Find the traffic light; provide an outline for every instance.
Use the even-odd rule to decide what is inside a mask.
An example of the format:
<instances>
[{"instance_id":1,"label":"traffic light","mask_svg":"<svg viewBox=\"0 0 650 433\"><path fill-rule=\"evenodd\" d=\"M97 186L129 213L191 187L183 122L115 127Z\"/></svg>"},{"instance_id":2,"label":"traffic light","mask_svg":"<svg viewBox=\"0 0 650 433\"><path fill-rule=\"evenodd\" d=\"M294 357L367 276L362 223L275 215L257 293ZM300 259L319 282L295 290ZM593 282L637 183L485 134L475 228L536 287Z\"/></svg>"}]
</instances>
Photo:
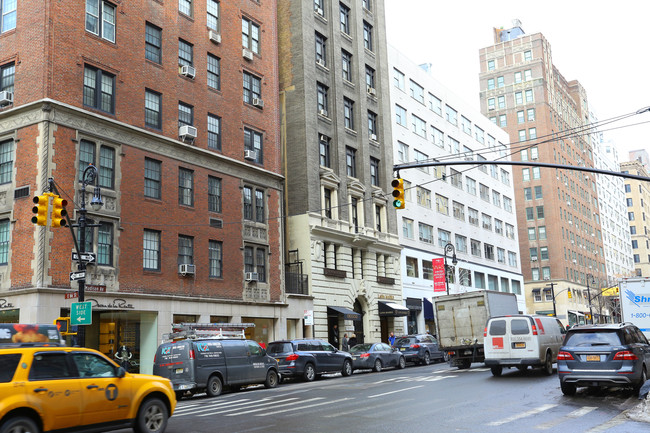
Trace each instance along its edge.
<instances>
[{"instance_id":1,"label":"traffic light","mask_svg":"<svg viewBox=\"0 0 650 433\"><path fill-rule=\"evenodd\" d=\"M48 217L48 209L49 195L50 194L46 193L41 195L33 197L33 202L37 205L32 208L32 210L35 215L33 216L31 221L35 224L42 226L46 226Z\"/></svg>"},{"instance_id":2,"label":"traffic light","mask_svg":"<svg viewBox=\"0 0 650 433\"><path fill-rule=\"evenodd\" d=\"M391 184L394 189L392 193L394 199L393 204L394 208L399 209L405 209L405 201L404 182L402 178L394 178Z\"/></svg>"},{"instance_id":3,"label":"traffic light","mask_svg":"<svg viewBox=\"0 0 650 433\"><path fill-rule=\"evenodd\" d=\"M569 290L567 291L568 295L568 298L571 299L572 299L572 295L571 290Z\"/></svg>"},{"instance_id":4,"label":"traffic light","mask_svg":"<svg viewBox=\"0 0 650 433\"><path fill-rule=\"evenodd\" d=\"M57 195L54 195L52 205L51 226L55 228L58 227L66 226L66 221L65 217L67 214L65 207L67 205L67 201L61 198Z\"/></svg>"},{"instance_id":5,"label":"traffic light","mask_svg":"<svg viewBox=\"0 0 650 433\"><path fill-rule=\"evenodd\" d=\"M70 318L68 317L60 317L56 319L55 318L54 322L60 334L63 336L70 334Z\"/></svg>"}]
</instances>

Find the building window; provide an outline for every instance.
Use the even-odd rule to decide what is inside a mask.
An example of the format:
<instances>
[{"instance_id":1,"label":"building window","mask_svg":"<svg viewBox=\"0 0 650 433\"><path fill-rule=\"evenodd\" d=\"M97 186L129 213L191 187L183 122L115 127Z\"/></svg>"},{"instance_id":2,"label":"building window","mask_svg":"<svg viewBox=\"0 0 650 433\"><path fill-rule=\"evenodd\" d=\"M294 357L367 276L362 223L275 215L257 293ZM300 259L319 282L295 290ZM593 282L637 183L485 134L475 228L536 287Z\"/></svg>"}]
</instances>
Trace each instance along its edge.
<instances>
[{"instance_id":1,"label":"building window","mask_svg":"<svg viewBox=\"0 0 650 433\"><path fill-rule=\"evenodd\" d=\"M145 40L145 58L149 60L161 65L162 32L161 29L149 23L146 23Z\"/></svg>"},{"instance_id":2,"label":"building window","mask_svg":"<svg viewBox=\"0 0 650 433\"><path fill-rule=\"evenodd\" d=\"M143 269L148 270L160 270L161 245L160 244L161 232L145 229L144 228L143 237Z\"/></svg>"},{"instance_id":3,"label":"building window","mask_svg":"<svg viewBox=\"0 0 650 433\"><path fill-rule=\"evenodd\" d=\"M348 35L350 34L350 9L346 6L344 4L340 3L340 31Z\"/></svg>"},{"instance_id":4,"label":"building window","mask_svg":"<svg viewBox=\"0 0 650 433\"><path fill-rule=\"evenodd\" d=\"M191 17L192 15L192 1L194 0L179 0L179 11L184 14Z\"/></svg>"},{"instance_id":5,"label":"building window","mask_svg":"<svg viewBox=\"0 0 650 433\"><path fill-rule=\"evenodd\" d=\"M354 130L354 101L344 97L344 125L347 129Z\"/></svg>"},{"instance_id":6,"label":"building window","mask_svg":"<svg viewBox=\"0 0 650 433\"><path fill-rule=\"evenodd\" d=\"M494 246L489 244L484 244L484 257L489 260L494 260Z\"/></svg>"},{"instance_id":7,"label":"building window","mask_svg":"<svg viewBox=\"0 0 650 433\"><path fill-rule=\"evenodd\" d=\"M500 88L505 87L504 76L498 76L497 79L497 87Z\"/></svg>"},{"instance_id":8,"label":"building window","mask_svg":"<svg viewBox=\"0 0 650 433\"><path fill-rule=\"evenodd\" d=\"M472 255L477 257L481 257L481 242L477 240L471 239L470 242L471 253Z\"/></svg>"},{"instance_id":9,"label":"building window","mask_svg":"<svg viewBox=\"0 0 650 433\"><path fill-rule=\"evenodd\" d=\"M145 126L157 129L161 129L162 118L161 115L161 102L162 96L160 93L147 89L145 91Z\"/></svg>"},{"instance_id":10,"label":"building window","mask_svg":"<svg viewBox=\"0 0 650 433\"><path fill-rule=\"evenodd\" d=\"M522 110L518 111L517 112L517 122L520 124L525 122L525 120L524 111Z\"/></svg>"},{"instance_id":11,"label":"building window","mask_svg":"<svg viewBox=\"0 0 650 433\"><path fill-rule=\"evenodd\" d=\"M373 51L373 30L372 26L368 23L364 21L363 24L363 32L364 44L364 48L370 51Z\"/></svg>"},{"instance_id":12,"label":"building window","mask_svg":"<svg viewBox=\"0 0 650 433\"><path fill-rule=\"evenodd\" d=\"M396 122L397 124L405 127L407 126L407 122L406 115L407 114L406 109L398 105L395 105Z\"/></svg>"},{"instance_id":13,"label":"building window","mask_svg":"<svg viewBox=\"0 0 650 433\"><path fill-rule=\"evenodd\" d=\"M436 199L436 206L437 212L442 214L445 215L449 215L448 200L449 202L448 198L438 194L437 193L435 197Z\"/></svg>"},{"instance_id":14,"label":"building window","mask_svg":"<svg viewBox=\"0 0 650 433\"><path fill-rule=\"evenodd\" d=\"M375 70L369 66L367 65L366 64L365 71L365 75L367 90L373 89L376 87L375 84Z\"/></svg>"},{"instance_id":15,"label":"building window","mask_svg":"<svg viewBox=\"0 0 650 433\"><path fill-rule=\"evenodd\" d=\"M410 219L404 218L402 218L402 222L403 236L408 239L413 239L414 234L413 227L414 221Z\"/></svg>"},{"instance_id":16,"label":"building window","mask_svg":"<svg viewBox=\"0 0 650 433\"><path fill-rule=\"evenodd\" d=\"M324 213L327 218L332 218L332 190L327 188L324 188L324 203L323 207Z\"/></svg>"},{"instance_id":17,"label":"building window","mask_svg":"<svg viewBox=\"0 0 650 433\"><path fill-rule=\"evenodd\" d=\"M260 52L260 26L257 24L246 18L242 18L242 46L248 49L254 53L259 54Z\"/></svg>"},{"instance_id":18,"label":"building window","mask_svg":"<svg viewBox=\"0 0 650 433\"><path fill-rule=\"evenodd\" d=\"M249 272L256 272L258 275L258 282L266 282L266 248L248 246L244 248L244 271L248 273Z\"/></svg>"},{"instance_id":19,"label":"building window","mask_svg":"<svg viewBox=\"0 0 650 433\"><path fill-rule=\"evenodd\" d=\"M416 258L410 257L406 257L406 275L409 277L418 278L419 273L418 270L418 261Z\"/></svg>"},{"instance_id":20,"label":"building window","mask_svg":"<svg viewBox=\"0 0 650 433\"><path fill-rule=\"evenodd\" d=\"M528 50L524 52L524 61L531 61L532 59L532 51L530 50Z\"/></svg>"},{"instance_id":21,"label":"building window","mask_svg":"<svg viewBox=\"0 0 650 433\"><path fill-rule=\"evenodd\" d=\"M498 96L497 99L497 104L499 109L505 109L506 107L505 100L505 96Z\"/></svg>"},{"instance_id":22,"label":"building window","mask_svg":"<svg viewBox=\"0 0 650 433\"><path fill-rule=\"evenodd\" d=\"M533 102L533 91L529 89L527 90L525 90L525 100L528 104L529 103Z\"/></svg>"},{"instance_id":23,"label":"building window","mask_svg":"<svg viewBox=\"0 0 650 433\"><path fill-rule=\"evenodd\" d=\"M0 184L11 183L13 178L13 149L14 145L13 140L8 140L0 143Z\"/></svg>"},{"instance_id":24,"label":"building window","mask_svg":"<svg viewBox=\"0 0 650 433\"><path fill-rule=\"evenodd\" d=\"M243 209L244 215L244 219L249 220L253 220L253 197L252 199L253 189L250 187L243 187L243 202L244 206Z\"/></svg>"},{"instance_id":25,"label":"building window","mask_svg":"<svg viewBox=\"0 0 650 433\"><path fill-rule=\"evenodd\" d=\"M416 193L416 199L418 204L427 208L430 209L432 205L431 196L431 191L426 189L419 186L417 186Z\"/></svg>"},{"instance_id":26,"label":"building window","mask_svg":"<svg viewBox=\"0 0 650 433\"><path fill-rule=\"evenodd\" d=\"M531 108L527 109L527 120L530 121L535 121L535 108Z\"/></svg>"},{"instance_id":27,"label":"building window","mask_svg":"<svg viewBox=\"0 0 650 433\"><path fill-rule=\"evenodd\" d=\"M394 68L393 71L393 76L394 86L399 89L403 91L405 91L405 75L400 71Z\"/></svg>"},{"instance_id":28,"label":"building window","mask_svg":"<svg viewBox=\"0 0 650 433\"><path fill-rule=\"evenodd\" d=\"M317 32L315 34L315 52L316 62L322 66L327 66L327 62L326 57L327 57L326 46L326 41L327 41L326 37Z\"/></svg>"},{"instance_id":29,"label":"building window","mask_svg":"<svg viewBox=\"0 0 650 433\"><path fill-rule=\"evenodd\" d=\"M193 45L179 38L179 47L178 64L182 66L193 66Z\"/></svg>"},{"instance_id":30,"label":"building window","mask_svg":"<svg viewBox=\"0 0 650 433\"><path fill-rule=\"evenodd\" d=\"M499 116L499 126L502 127L506 127L507 125L507 116L504 114L500 115Z\"/></svg>"},{"instance_id":31,"label":"building window","mask_svg":"<svg viewBox=\"0 0 650 433\"><path fill-rule=\"evenodd\" d=\"M220 6L219 2L216 0L207 0L207 26L211 29L215 30L219 30Z\"/></svg>"},{"instance_id":32,"label":"building window","mask_svg":"<svg viewBox=\"0 0 650 433\"><path fill-rule=\"evenodd\" d=\"M10 245L10 222L8 218L4 220L0 221L0 265L8 265L8 257Z\"/></svg>"},{"instance_id":33,"label":"building window","mask_svg":"<svg viewBox=\"0 0 650 433\"><path fill-rule=\"evenodd\" d=\"M222 256L222 242L211 240L209 242L209 277L214 278L220 278L223 276L222 271L223 267Z\"/></svg>"},{"instance_id":34,"label":"building window","mask_svg":"<svg viewBox=\"0 0 650 433\"><path fill-rule=\"evenodd\" d=\"M222 179L211 176L208 176L208 210L211 212L222 213Z\"/></svg>"},{"instance_id":35,"label":"building window","mask_svg":"<svg viewBox=\"0 0 650 433\"><path fill-rule=\"evenodd\" d=\"M347 176L352 177L356 177L356 150L350 147L346 147L346 172Z\"/></svg>"},{"instance_id":36,"label":"building window","mask_svg":"<svg viewBox=\"0 0 650 433\"><path fill-rule=\"evenodd\" d=\"M255 190L255 221L257 222L264 223L266 220L265 207L264 192L261 190Z\"/></svg>"},{"instance_id":37,"label":"building window","mask_svg":"<svg viewBox=\"0 0 650 433\"><path fill-rule=\"evenodd\" d=\"M13 92L14 90L15 67L15 63L10 63L0 67L0 91L6 91Z\"/></svg>"},{"instance_id":38,"label":"building window","mask_svg":"<svg viewBox=\"0 0 650 433\"><path fill-rule=\"evenodd\" d=\"M207 124L208 126L208 148L216 150L221 150L221 118L212 114L208 114Z\"/></svg>"},{"instance_id":39,"label":"building window","mask_svg":"<svg viewBox=\"0 0 650 433\"><path fill-rule=\"evenodd\" d=\"M424 105L424 90L422 86L412 80L410 80L410 97Z\"/></svg>"},{"instance_id":40,"label":"building window","mask_svg":"<svg viewBox=\"0 0 650 433\"><path fill-rule=\"evenodd\" d=\"M446 106L446 117L447 121L453 125L457 125L457 111L451 107L447 105Z\"/></svg>"},{"instance_id":41,"label":"building window","mask_svg":"<svg viewBox=\"0 0 650 433\"><path fill-rule=\"evenodd\" d=\"M409 146L406 144L398 141L398 158L399 162L408 162L409 160Z\"/></svg>"},{"instance_id":42,"label":"building window","mask_svg":"<svg viewBox=\"0 0 650 433\"><path fill-rule=\"evenodd\" d=\"M79 180L83 182L83 173L86 167L91 164L96 166L98 170L98 184L103 188L114 189L115 165L115 149L108 146L99 146L99 164L96 160L97 151L97 144L86 140L81 140L79 154Z\"/></svg>"},{"instance_id":43,"label":"building window","mask_svg":"<svg viewBox=\"0 0 650 433\"><path fill-rule=\"evenodd\" d=\"M243 77L243 99L245 103L253 104L253 98L261 99L261 78L258 77L245 71L244 70Z\"/></svg>"},{"instance_id":44,"label":"building window","mask_svg":"<svg viewBox=\"0 0 650 433\"><path fill-rule=\"evenodd\" d=\"M111 42L115 42L115 15L116 7L110 3L99 0L86 0L86 30ZM15 18L16 2L2 0L2 16L3 33L5 30L5 24L8 28L12 23L15 28ZM13 5L13 17L7 18L5 8L12 9Z\"/></svg>"},{"instance_id":45,"label":"building window","mask_svg":"<svg viewBox=\"0 0 650 433\"><path fill-rule=\"evenodd\" d=\"M162 162L148 158L145 158L144 175L144 196L150 198L161 199L161 192Z\"/></svg>"},{"instance_id":46,"label":"building window","mask_svg":"<svg viewBox=\"0 0 650 433\"><path fill-rule=\"evenodd\" d=\"M320 165L324 167L330 167L330 138L322 134L319 134L319 147L320 161Z\"/></svg>"},{"instance_id":47,"label":"building window","mask_svg":"<svg viewBox=\"0 0 650 433\"><path fill-rule=\"evenodd\" d=\"M377 114L371 111L368 111L368 131L371 139L376 141L377 139Z\"/></svg>"},{"instance_id":48,"label":"building window","mask_svg":"<svg viewBox=\"0 0 650 433\"><path fill-rule=\"evenodd\" d=\"M178 240L178 264L193 264L193 237L188 236L184 235L179 235Z\"/></svg>"},{"instance_id":49,"label":"building window","mask_svg":"<svg viewBox=\"0 0 650 433\"><path fill-rule=\"evenodd\" d=\"M371 156L370 161L370 173L371 185L376 186L380 186L379 179L379 160Z\"/></svg>"},{"instance_id":50,"label":"building window","mask_svg":"<svg viewBox=\"0 0 650 433\"><path fill-rule=\"evenodd\" d=\"M254 162L259 164L263 164L263 135L262 133L248 128L244 128L244 149L247 150L255 151L255 158Z\"/></svg>"},{"instance_id":51,"label":"building window","mask_svg":"<svg viewBox=\"0 0 650 433\"><path fill-rule=\"evenodd\" d=\"M113 224L103 222L98 226L97 249L97 265L112 266L113 264Z\"/></svg>"},{"instance_id":52,"label":"building window","mask_svg":"<svg viewBox=\"0 0 650 433\"><path fill-rule=\"evenodd\" d=\"M317 83L317 108L320 115L328 116L328 87L320 83Z\"/></svg>"},{"instance_id":53,"label":"building window","mask_svg":"<svg viewBox=\"0 0 650 433\"><path fill-rule=\"evenodd\" d=\"M495 69L495 60L488 60L487 65L489 71L490 69L490 71Z\"/></svg>"},{"instance_id":54,"label":"building window","mask_svg":"<svg viewBox=\"0 0 650 433\"><path fill-rule=\"evenodd\" d=\"M179 168L179 204L187 206L193 206L193 176L194 174L192 170L185 169L183 168Z\"/></svg>"},{"instance_id":55,"label":"building window","mask_svg":"<svg viewBox=\"0 0 650 433\"><path fill-rule=\"evenodd\" d=\"M488 101L488 110L495 110L496 108L496 99L494 98L489 98Z\"/></svg>"},{"instance_id":56,"label":"building window","mask_svg":"<svg viewBox=\"0 0 650 433\"><path fill-rule=\"evenodd\" d=\"M193 107L182 102L179 102L178 107L178 119L179 127L185 125L193 126Z\"/></svg>"},{"instance_id":57,"label":"building window","mask_svg":"<svg viewBox=\"0 0 650 433\"><path fill-rule=\"evenodd\" d=\"M488 90L492 90L495 89L495 82L494 78L489 78L487 81L487 88Z\"/></svg>"},{"instance_id":58,"label":"building window","mask_svg":"<svg viewBox=\"0 0 650 433\"><path fill-rule=\"evenodd\" d=\"M429 243L433 243L433 227L427 224L421 222L418 224L419 230L419 240L423 242Z\"/></svg>"},{"instance_id":59,"label":"building window","mask_svg":"<svg viewBox=\"0 0 650 433\"><path fill-rule=\"evenodd\" d=\"M413 114L412 115L412 129L415 134L424 138L426 138L426 123L424 120Z\"/></svg>"},{"instance_id":60,"label":"building window","mask_svg":"<svg viewBox=\"0 0 650 433\"><path fill-rule=\"evenodd\" d=\"M209 87L220 91L220 59L214 55L208 54L207 59L207 83Z\"/></svg>"},{"instance_id":61,"label":"building window","mask_svg":"<svg viewBox=\"0 0 650 433\"><path fill-rule=\"evenodd\" d=\"M84 105L109 113L114 114L115 106L115 76L100 69L86 65L84 71L83 101Z\"/></svg>"},{"instance_id":62,"label":"building window","mask_svg":"<svg viewBox=\"0 0 650 433\"><path fill-rule=\"evenodd\" d=\"M352 54L344 50L341 51L342 63L342 78L348 82L352 82Z\"/></svg>"}]
</instances>

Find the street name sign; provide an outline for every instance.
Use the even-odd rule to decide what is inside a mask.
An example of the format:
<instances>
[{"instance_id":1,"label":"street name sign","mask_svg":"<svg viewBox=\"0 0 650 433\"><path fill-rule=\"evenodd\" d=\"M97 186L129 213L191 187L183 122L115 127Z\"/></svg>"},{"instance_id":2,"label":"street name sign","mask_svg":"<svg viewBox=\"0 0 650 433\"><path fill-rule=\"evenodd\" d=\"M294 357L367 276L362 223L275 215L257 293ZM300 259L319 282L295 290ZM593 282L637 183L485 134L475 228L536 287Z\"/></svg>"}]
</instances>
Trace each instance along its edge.
<instances>
[{"instance_id":1,"label":"street name sign","mask_svg":"<svg viewBox=\"0 0 650 433\"><path fill-rule=\"evenodd\" d=\"M71 272L70 275L70 280L73 281L81 280L85 280L86 275L85 271L78 271L76 272Z\"/></svg>"},{"instance_id":2,"label":"street name sign","mask_svg":"<svg viewBox=\"0 0 650 433\"><path fill-rule=\"evenodd\" d=\"M81 302L71 303L71 310L70 321L71 325L92 325L92 302L88 301L86 302Z\"/></svg>"},{"instance_id":3,"label":"street name sign","mask_svg":"<svg viewBox=\"0 0 650 433\"><path fill-rule=\"evenodd\" d=\"M72 252L72 260L74 261L78 261L80 256L83 262L90 263L94 263L96 260L96 254L92 252L86 252L82 253Z\"/></svg>"}]
</instances>

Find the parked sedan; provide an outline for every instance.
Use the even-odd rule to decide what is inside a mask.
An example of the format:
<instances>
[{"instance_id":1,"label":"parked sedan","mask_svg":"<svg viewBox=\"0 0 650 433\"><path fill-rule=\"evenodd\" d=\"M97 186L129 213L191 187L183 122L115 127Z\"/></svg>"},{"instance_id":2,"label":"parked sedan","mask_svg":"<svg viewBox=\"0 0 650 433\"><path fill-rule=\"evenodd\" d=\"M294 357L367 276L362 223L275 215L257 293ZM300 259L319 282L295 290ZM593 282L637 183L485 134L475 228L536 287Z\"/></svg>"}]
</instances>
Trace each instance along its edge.
<instances>
[{"instance_id":1,"label":"parked sedan","mask_svg":"<svg viewBox=\"0 0 650 433\"><path fill-rule=\"evenodd\" d=\"M413 362L420 364L429 365L432 359L444 361L444 354L439 348L437 339L429 334L420 334L401 337L396 341L394 347L405 357L406 361Z\"/></svg>"},{"instance_id":2,"label":"parked sedan","mask_svg":"<svg viewBox=\"0 0 650 433\"><path fill-rule=\"evenodd\" d=\"M347 352L340 351L325 341L313 339L299 339L270 342L267 349L267 354L277 359L280 374L282 378L291 377L300 377L307 381L312 381L323 373L334 373L341 372L343 376L349 376L353 372L351 355Z\"/></svg>"},{"instance_id":3,"label":"parked sedan","mask_svg":"<svg viewBox=\"0 0 650 433\"><path fill-rule=\"evenodd\" d=\"M381 343L358 344L349 349L352 356L354 370L361 369L371 369L376 372L378 372L387 367L395 367L401 369L405 367L406 363L405 357L396 349L392 348L387 344Z\"/></svg>"},{"instance_id":4,"label":"parked sedan","mask_svg":"<svg viewBox=\"0 0 650 433\"><path fill-rule=\"evenodd\" d=\"M612 387L618 386L631 387L638 391L647 379L647 372L650 365L650 345L642 332L631 322L617 324L587 325L574 327L568 331L563 345L560 349L557 359L558 373L562 392L566 395L575 395L577 387L585 386Z\"/></svg>"}]
</instances>

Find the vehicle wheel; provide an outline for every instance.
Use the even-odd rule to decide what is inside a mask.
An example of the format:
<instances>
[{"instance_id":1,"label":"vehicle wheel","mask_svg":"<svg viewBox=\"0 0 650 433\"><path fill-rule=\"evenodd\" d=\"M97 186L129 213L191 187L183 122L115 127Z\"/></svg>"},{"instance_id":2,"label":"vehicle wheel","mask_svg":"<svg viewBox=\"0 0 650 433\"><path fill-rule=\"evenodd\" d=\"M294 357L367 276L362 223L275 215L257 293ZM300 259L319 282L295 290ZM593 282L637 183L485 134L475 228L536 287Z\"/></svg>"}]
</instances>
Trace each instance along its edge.
<instances>
[{"instance_id":1,"label":"vehicle wheel","mask_svg":"<svg viewBox=\"0 0 650 433\"><path fill-rule=\"evenodd\" d=\"M564 395L568 396L572 396L576 394L576 387L574 384L570 384L562 382L561 383L561 390Z\"/></svg>"},{"instance_id":2,"label":"vehicle wheel","mask_svg":"<svg viewBox=\"0 0 650 433\"><path fill-rule=\"evenodd\" d=\"M463 359L465 360L461 360L459 365L458 366L459 369L469 369L471 366L471 361L468 359Z\"/></svg>"},{"instance_id":3,"label":"vehicle wheel","mask_svg":"<svg viewBox=\"0 0 650 433\"><path fill-rule=\"evenodd\" d=\"M303 379L308 382L310 382L314 380L316 376L315 371L313 364L309 363L305 365L305 369L303 375Z\"/></svg>"},{"instance_id":4,"label":"vehicle wheel","mask_svg":"<svg viewBox=\"0 0 650 433\"><path fill-rule=\"evenodd\" d=\"M502 366L498 365L500 366L492 366L491 369L492 374L496 377L500 377L502 373Z\"/></svg>"},{"instance_id":5,"label":"vehicle wheel","mask_svg":"<svg viewBox=\"0 0 650 433\"><path fill-rule=\"evenodd\" d=\"M399 360L398 367L400 369L404 369L406 366L406 361L404 357L402 355Z\"/></svg>"},{"instance_id":6,"label":"vehicle wheel","mask_svg":"<svg viewBox=\"0 0 650 433\"><path fill-rule=\"evenodd\" d=\"M551 354L547 352L546 354L545 363L544 363L542 371L544 375L549 376L553 374L553 370Z\"/></svg>"},{"instance_id":7,"label":"vehicle wheel","mask_svg":"<svg viewBox=\"0 0 650 433\"><path fill-rule=\"evenodd\" d=\"M13 418L8 419L2 426L0 431L3 433L36 433L39 431L37 426L35 422L31 419L27 417L22 417L18 416Z\"/></svg>"},{"instance_id":8,"label":"vehicle wheel","mask_svg":"<svg viewBox=\"0 0 650 433\"><path fill-rule=\"evenodd\" d=\"M345 376L349 376L353 374L352 364L350 360L345 360L342 369L342 375Z\"/></svg>"},{"instance_id":9,"label":"vehicle wheel","mask_svg":"<svg viewBox=\"0 0 650 433\"><path fill-rule=\"evenodd\" d=\"M647 379L647 374L645 366L643 366L641 376L640 381L636 386L635 384L634 389L635 393L639 393L641 387L643 386Z\"/></svg>"},{"instance_id":10,"label":"vehicle wheel","mask_svg":"<svg viewBox=\"0 0 650 433\"><path fill-rule=\"evenodd\" d=\"M382 363L380 359L376 359L374 364L373 371L376 372L380 372L382 369Z\"/></svg>"},{"instance_id":11,"label":"vehicle wheel","mask_svg":"<svg viewBox=\"0 0 650 433\"><path fill-rule=\"evenodd\" d=\"M209 397L215 397L221 394L223 386L221 379L217 376L213 374L208 381L206 392Z\"/></svg>"},{"instance_id":12,"label":"vehicle wheel","mask_svg":"<svg viewBox=\"0 0 650 433\"><path fill-rule=\"evenodd\" d=\"M430 365L431 361L429 352L425 352L423 361L424 365Z\"/></svg>"},{"instance_id":13,"label":"vehicle wheel","mask_svg":"<svg viewBox=\"0 0 650 433\"><path fill-rule=\"evenodd\" d=\"M134 426L134 431L137 433L162 433L166 429L168 418L168 411L166 405L158 398L149 398L140 406Z\"/></svg>"},{"instance_id":14,"label":"vehicle wheel","mask_svg":"<svg viewBox=\"0 0 650 433\"><path fill-rule=\"evenodd\" d=\"M267 389L270 388L275 388L278 384L278 373L274 370L269 370L267 374L266 380L264 384L264 385Z\"/></svg>"}]
</instances>

